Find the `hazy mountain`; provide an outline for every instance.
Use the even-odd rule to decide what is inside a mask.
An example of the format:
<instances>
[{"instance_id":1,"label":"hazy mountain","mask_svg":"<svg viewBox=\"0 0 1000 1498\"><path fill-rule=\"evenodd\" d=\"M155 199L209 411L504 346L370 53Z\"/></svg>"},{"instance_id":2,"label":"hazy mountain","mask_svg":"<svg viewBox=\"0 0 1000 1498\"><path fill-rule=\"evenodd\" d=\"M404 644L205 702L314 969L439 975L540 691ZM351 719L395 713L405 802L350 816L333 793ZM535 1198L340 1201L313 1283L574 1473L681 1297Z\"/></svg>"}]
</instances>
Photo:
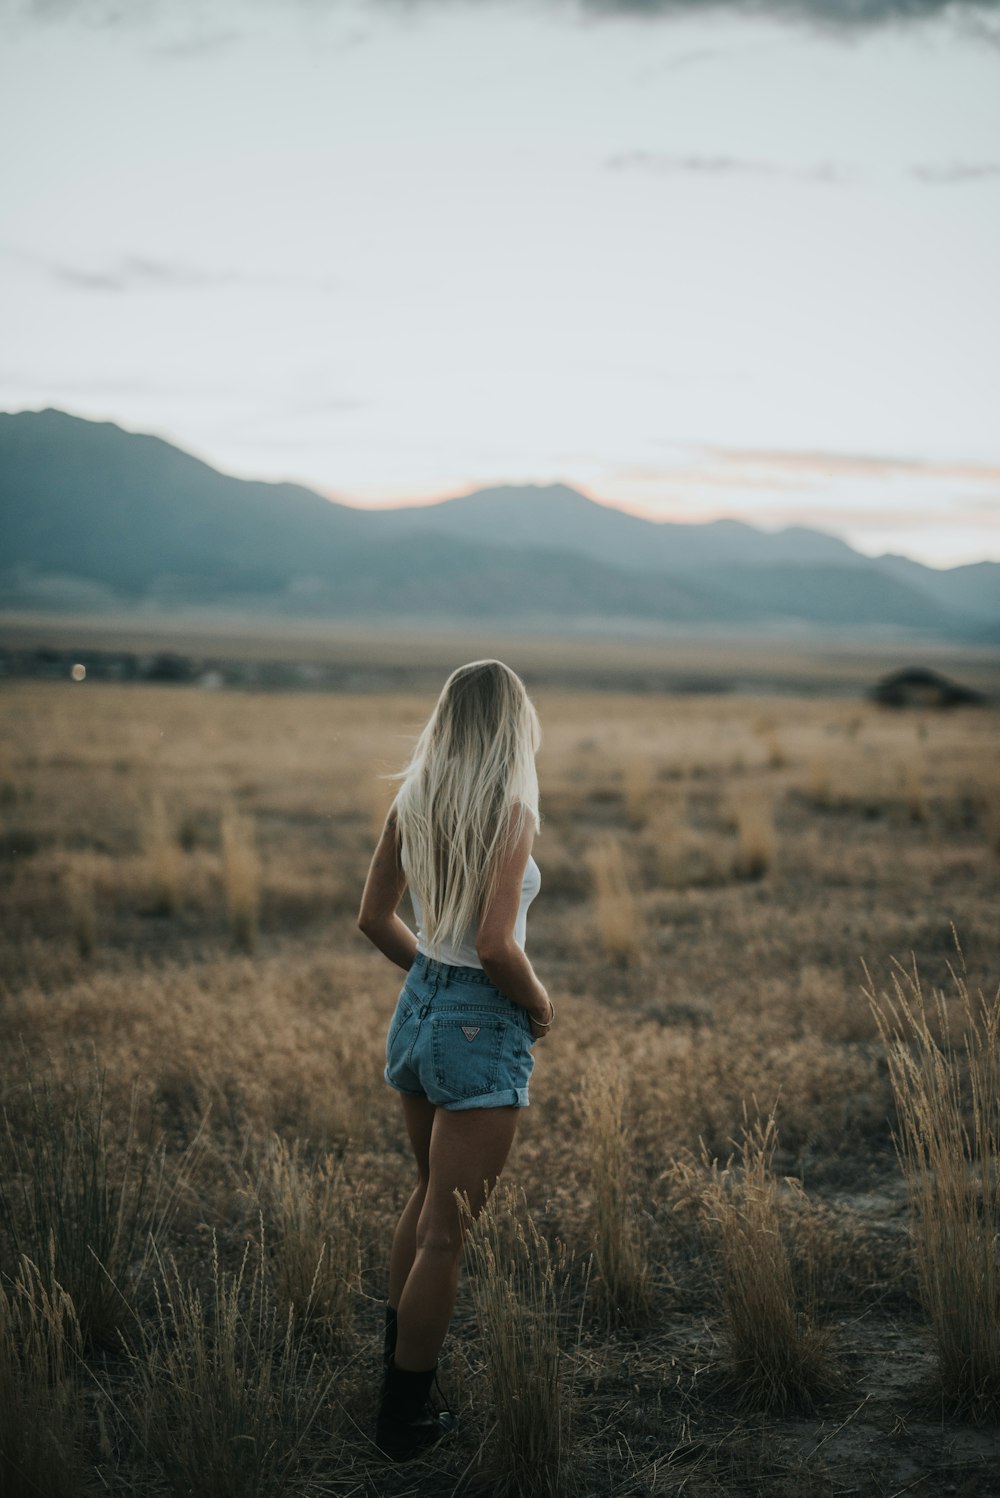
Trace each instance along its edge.
<instances>
[{"instance_id":1,"label":"hazy mountain","mask_svg":"<svg viewBox=\"0 0 1000 1498\"><path fill-rule=\"evenodd\" d=\"M333 563L346 539L364 535L364 517L357 510L328 501L303 487L231 479L158 437L126 433L114 424L85 421L51 409L38 413L0 414L0 565L7 568L23 565L44 573L71 573L109 586L128 596L141 596L164 575L185 576L229 590L269 591L285 586L290 573L301 567L323 570Z\"/></svg>"},{"instance_id":2,"label":"hazy mountain","mask_svg":"<svg viewBox=\"0 0 1000 1498\"><path fill-rule=\"evenodd\" d=\"M892 554L885 554L874 560L879 570L921 590L947 609L975 614L995 621L1000 619L1000 565L987 561L963 565L941 570L923 566L909 558Z\"/></svg>"},{"instance_id":3,"label":"hazy mountain","mask_svg":"<svg viewBox=\"0 0 1000 1498\"><path fill-rule=\"evenodd\" d=\"M954 633L990 629L1000 621L1000 564L985 563L941 573L899 557L868 559L834 537L799 526L772 535L735 520L703 525L657 524L596 503L564 485L491 489L427 506L368 512L332 502L298 485L254 482L227 476L160 439L51 410L0 416L0 597L8 607L94 609L137 605L174 608L215 603L287 614L448 619L489 618L568 626L604 620L744 625L808 623L830 627L865 624Z\"/></svg>"},{"instance_id":4,"label":"hazy mountain","mask_svg":"<svg viewBox=\"0 0 1000 1498\"><path fill-rule=\"evenodd\" d=\"M727 564L774 563L858 564L860 557L843 540L799 526L768 534L745 523L729 519L699 525L655 523L594 502L564 484L490 488L428 506L380 513L388 534L409 530L432 531L483 544L570 550L620 567L663 574Z\"/></svg>"}]
</instances>

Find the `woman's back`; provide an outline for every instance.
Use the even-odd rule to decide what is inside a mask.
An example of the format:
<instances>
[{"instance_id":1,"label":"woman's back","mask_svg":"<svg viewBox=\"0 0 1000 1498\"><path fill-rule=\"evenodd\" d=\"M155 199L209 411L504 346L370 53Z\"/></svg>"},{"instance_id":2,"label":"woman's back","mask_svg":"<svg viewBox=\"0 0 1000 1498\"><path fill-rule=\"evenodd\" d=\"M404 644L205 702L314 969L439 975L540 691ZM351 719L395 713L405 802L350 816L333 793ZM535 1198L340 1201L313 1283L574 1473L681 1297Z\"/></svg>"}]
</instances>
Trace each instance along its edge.
<instances>
[{"instance_id":1,"label":"woman's back","mask_svg":"<svg viewBox=\"0 0 1000 1498\"><path fill-rule=\"evenodd\" d=\"M457 940L444 941L437 953L431 953L427 944L422 903L408 876L408 885L417 931L417 950L426 955L436 956L441 961L459 966L483 967L476 949L478 922L471 922ZM519 907L514 930L514 941L524 951L526 944L526 920L528 907L539 891L541 883L540 870L534 858L529 855L522 882ZM405 844L401 849L401 861L404 872L408 873Z\"/></svg>"}]
</instances>

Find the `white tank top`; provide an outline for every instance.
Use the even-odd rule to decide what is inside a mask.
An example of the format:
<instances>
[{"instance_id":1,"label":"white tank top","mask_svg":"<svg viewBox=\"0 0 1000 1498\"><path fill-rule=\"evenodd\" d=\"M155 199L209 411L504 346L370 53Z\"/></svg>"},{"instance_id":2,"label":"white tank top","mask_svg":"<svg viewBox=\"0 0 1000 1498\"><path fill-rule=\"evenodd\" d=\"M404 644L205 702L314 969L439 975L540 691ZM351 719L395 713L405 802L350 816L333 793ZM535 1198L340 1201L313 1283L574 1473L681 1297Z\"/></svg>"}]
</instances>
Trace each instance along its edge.
<instances>
[{"instance_id":1,"label":"white tank top","mask_svg":"<svg viewBox=\"0 0 1000 1498\"><path fill-rule=\"evenodd\" d=\"M533 857L529 854L522 882L519 907L514 930L514 940L521 949L525 949L527 908L539 891L541 881L539 868ZM458 943L443 942L437 959L452 965L482 968L475 944L478 931L478 921L466 930ZM417 950L425 955L431 955L426 947L422 905L411 884L409 890L417 931ZM405 872L405 855L402 860Z\"/></svg>"}]
</instances>

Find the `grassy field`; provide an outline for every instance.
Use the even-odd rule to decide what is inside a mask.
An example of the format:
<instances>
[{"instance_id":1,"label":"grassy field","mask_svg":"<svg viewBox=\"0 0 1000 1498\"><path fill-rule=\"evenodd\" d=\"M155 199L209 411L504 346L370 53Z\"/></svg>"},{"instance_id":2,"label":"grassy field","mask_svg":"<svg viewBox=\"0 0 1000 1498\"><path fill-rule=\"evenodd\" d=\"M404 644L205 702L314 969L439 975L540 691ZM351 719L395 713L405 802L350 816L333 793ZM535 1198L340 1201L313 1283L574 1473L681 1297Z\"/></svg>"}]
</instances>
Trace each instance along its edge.
<instances>
[{"instance_id":1,"label":"grassy field","mask_svg":"<svg viewBox=\"0 0 1000 1498\"><path fill-rule=\"evenodd\" d=\"M391 784L435 698L430 690L261 694L136 685L7 682L0 692L0 1096L7 1120L0 1169L0 1489L12 1495L500 1494L986 1495L1000 1492L1000 1184L997 1180L1000 833L999 711L883 712L844 688L868 663L813 681L810 695L698 695L539 687L542 889L529 914L528 949L558 1008L557 1024L543 1044L503 1190L476 1232L440 1379L463 1422L458 1440L423 1462L392 1469L371 1446L389 1233L413 1181L396 1098L381 1081L385 1027L403 977L356 932L355 911Z\"/></svg>"}]
</instances>

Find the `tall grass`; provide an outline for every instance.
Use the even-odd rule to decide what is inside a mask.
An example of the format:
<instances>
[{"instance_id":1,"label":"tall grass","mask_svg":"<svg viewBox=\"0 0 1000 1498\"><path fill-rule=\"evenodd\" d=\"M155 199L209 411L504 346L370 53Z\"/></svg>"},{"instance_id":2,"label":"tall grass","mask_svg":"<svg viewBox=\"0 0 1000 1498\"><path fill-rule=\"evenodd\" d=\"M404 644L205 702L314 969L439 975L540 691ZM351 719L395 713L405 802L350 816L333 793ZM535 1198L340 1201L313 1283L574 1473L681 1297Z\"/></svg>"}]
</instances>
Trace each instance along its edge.
<instances>
[{"instance_id":1,"label":"tall grass","mask_svg":"<svg viewBox=\"0 0 1000 1498\"><path fill-rule=\"evenodd\" d=\"M632 754L623 760L621 768L623 796L627 820L632 830L639 830L647 824L654 787L654 776L652 763L648 755Z\"/></svg>"},{"instance_id":2,"label":"tall grass","mask_svg":"<svg viewBox=\"0 0 1000 1498\"><path fill-rule=\"evenodd\" d=\"M984 815L987 843L992 853L1000 857L1000 785L990 786L984 796Z\"/></svg>"},{"instance_id":3,"label":"tall grass","mask_svg":"<svg viewBox=\"0 0 1000 1498\"><path fill-rule=\"evenodd\" d=\"M153 1241L166 1229L176 1206L176 1193L184 1176L180 1172L171 1191L165 1183L163 1157L141 1147L137 1135L135 1090L122 1144L115 1145L106 1115L103 1074L95 1072L86 1083L72 1085L68 1097L58 1097L46 1080L27 1084L27 1117L17 1130L5 1113L8 1170L0 1178L0 1227L17 1263L25 1259L49 1272L48 1294L55 1296L57 1286L70 1297L86 1344L114 1344L119 1328L130 1318L128 1295L146 1268Z\"/></svg>"},{"instance_id":4,"label":"tall grass","mask_svg":"<svg viewBox=\"0 0 1000 1498\"><path fill-rule=\"evenodd\" d=\"M909 760L902 766L903 798L909 819L914 823L927 821L929 812L924 776L921 766Z\"/></svg>"},{"instance_id":5,"label":"tall grass","mask_svg":"<svg viewBox=\"0 0 1000 1498\"><path fill-rule=\"evenodd\" d=\"M78 1498L94 1489L84 1470L82 1455L82 1415L80 1377L83 1342L72 1299L50 1272L44 1274L31 1261L23 1257L13 1279L6 1285L0 1279L0 1492L7 1498Z\"/></svg>"},{"instance_id":6,"label":"tall grass","mask_svg":"<svg viewBox=\"0 0 1000 1498\"><path fill-rule=\"evenodd\" d=\"M767 751L767 768L774 770L784 768L788 762L786 751L777 733L772 730L764 733L764 740Z\"/></svg>"},{"instance_id":7,"label":"tall grass","mask_svg":"<svg viewBox=\"0 0 1000 1498\"><path fill-rule=\"evenodd\" d=\"M252 822L238 812L231 803L224 810L221 823L223 880L230 927L235 944L242 950L250 952L256 947L260 899L260 878Z\"/></svg>"},{"instance_id":8,"label":"tall grass","mask_svg":"<svg viewBox=\"0 0 1000 1498\"><path fill-rule=\"evenodd\" d=\"M988 1420L1000 1414L1000 1151L1000 988L988 1001L981 990L971 995L966 976L950 969L954 992L950 1004L940 988L926 1001L915 962L910 972L896 964L889 991L878 992L866 968L866 993L886 1051L900 1129L893 1137L907 1184L915 1222L915 1246L922 1301L934 1334L941 1390L961 1410Z\"/></svg>"},{"instance_id":9,"label":"tall grass","mask_svg":"<svg viewBox=\"0 0 1000 1498\"><path fill-rule=\"evenodd\" d=\"M156 794L152 799L143 827L143 844L147 862L149 889L149 913L166 916L176 913L181 903L182 863L181 849L173 833L162 796Z\"/></svg>"},{"instance_id":10,"label":"tall grass","mask_svg":"<svg viewBox=\"0 0 1000 1498\"><path fill-rule=\"evenodd\" d=\"M157 1313L131 1355L134 1378L129 1414L144 1448L157 1463L168 1490L179 1498L279 1498L308 1474L307 1440L329 1401L335 1375L324 1371L316 1354L305 1356L291 1307L281 1316L269 1287L262 1240L250 1266L251 1244L246 1245L239 1268L230 1274L221 1268L214 1236L207 1295L186 1278L173 1260L161 1267L156 1291Z\"/></svg>"},{"instance_id":11,"label":"tall grass","mask_svg":"<svg viewBox=\"0 0 1000 1498\"><path fill-rule=\"evenodd\" d=\"M771 1410L810 1408L817 1396L832 1389L836 1374L827 1332L813 1325L810 1305L799 1306L779 1205L779 1185L771 1169L778 1136L773 1110L765 1121L746 1122L737 1156L731 1155L723 1167L703 1153L703 1163L709 1170L703 1197L704 1210L715 1234L718 1256L718 1285L728 1346L729 1376L744 1405ZM800 1190L798 1183L786 1179L789 1190Z\"/></svg>"},{"instance_id":12,"label":"tall grass","mask_svg":"<svg viewBox=\"0 0 1000 1498\"><path fill-rule=\"evenodd\" d=\"M733 873L739 878L751 880L761 878L773 867L776 841L772 806L769 799L759 794L739 796L734 805L734 817L737 835L737 845L732 864Z\"/></svg>"},{"instance_id":13,"label":"tall grass","mask_svg":"<svg viewBox=\"0 0 1000 1498\"><path fill-rule=\"evenodd\" d=\"M586 862L593 881L595 904L595 921L601 945L610 956L625 959L635 956L643 945L643 931L639 908L630 886L620 842L611 836L603 836L586 852Z\"/></svg>"},{"instance_id":14,"label":"tall grass","mask_svg":"<svg viewBox=\"0 0 1000 1498\"><path fill-rule=\"evenodd\" d=\"M66 882L66 896L73 939L80 957L86 959L92 955L95 949L97 920L94 882L90 871L77 865L68 871Z\"/></svg>"},{"instance_id":15,"label":"tall grass","mask_svg":"<svg viewBox=\"0 0 1000 1498\"><path fill-rule=\"evenodd\" d=\"M817 755L810 762L808 767L807 796L813 806L819 809L829 809L833 802L832 771L828 760Z\"/></svg>"},{"instance_id":16,"label":"tall grass","mask_svg":"<svg viewBox=\"0 0 1000 1498\"><path fill-rule=\"evenodd\" d=\"M650 1308L651 1284L646 1237L638 1210L632 1163L635 1148L624 1122L626 1082L622 1068L602 1062L591 1067L584 1078L578 1100L589 1160L594 1252L598 1272L593 1284L595 1298L610 1324L629 1324L642 1319Z\"/></svg>"},{"instance_id":17,"label":"tall grass","mask_svg":"<svg viewBox=\"0 0 1000 1498\"><path fill-rule=\"evenodd\" d=\"M467 1199L463 1203L468 1230L465 1249L478 1326L485 1350L491 1424L481 1452L494 1498L562 1498L572 1490L572 1397L561 1344L566 1325L564 1303L569 1280L567 1259L561 1243L550 1247L532 1219L522 1190L501 1182L473 1223Z\"/></svg>"},{"instance_id":18,"label":"tall grass","mask_svg":"<svg viewBox=\"0 0 1000 1498\"><path fill-rule=\"evenodd\" d=\"M273 1279L283 1303L294 1308L299 1324L318 1324L330 1343L343 1343L350 1335L353 1310L361 1290L362 1268L361 1222L365 1203L363 1194L347 1179L343 1162L327 1154L312 1167L302 1159L298 1141L290 1147L279 1135L271 1136L261 1169L250 1189L270 1244Z\"/></svg>"}]
</instances>

